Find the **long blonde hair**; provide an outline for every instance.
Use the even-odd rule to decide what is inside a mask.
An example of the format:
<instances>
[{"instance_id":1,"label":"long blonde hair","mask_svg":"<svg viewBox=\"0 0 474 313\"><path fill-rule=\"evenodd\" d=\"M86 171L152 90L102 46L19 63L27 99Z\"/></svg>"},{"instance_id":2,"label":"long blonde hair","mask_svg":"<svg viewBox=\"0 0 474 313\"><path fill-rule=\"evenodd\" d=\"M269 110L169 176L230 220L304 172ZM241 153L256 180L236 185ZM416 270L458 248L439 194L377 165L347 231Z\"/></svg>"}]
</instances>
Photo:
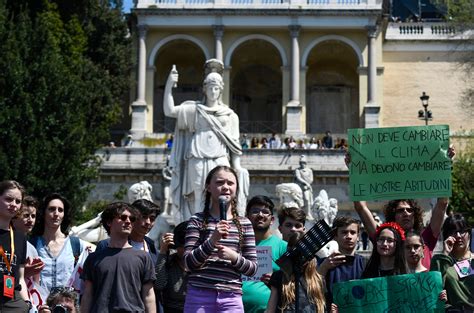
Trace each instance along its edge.
<instances>
[{"instance_id":1,"label":"long blonde hair","mask_svg":"<svg viewBox=\"0 0 474 313\"><path fill-rule=\"evenodd\" d=\"M311 259L303 265L303 276L307 286L306 292L308 297L309 302L315 305L318 312L324 312L325 304L324 288L322 276L317 271L316 263L314 259ZM281 312L283 312L287 307L295 302L295 278L293 274L290 277L286 274L284 274L282 284L282 303ZM295 233L289 238L288 247L292 248L303 235L300 233Z\"/></svg>"}]
</instances>

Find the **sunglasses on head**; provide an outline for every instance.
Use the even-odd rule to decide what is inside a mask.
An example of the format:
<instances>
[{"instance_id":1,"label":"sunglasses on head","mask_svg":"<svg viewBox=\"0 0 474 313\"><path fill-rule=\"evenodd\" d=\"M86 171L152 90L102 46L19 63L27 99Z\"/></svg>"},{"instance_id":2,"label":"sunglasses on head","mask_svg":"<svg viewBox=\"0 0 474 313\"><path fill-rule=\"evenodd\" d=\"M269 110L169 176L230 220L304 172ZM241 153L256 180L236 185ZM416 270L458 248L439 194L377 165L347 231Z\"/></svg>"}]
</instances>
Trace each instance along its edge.
<instances>
[{"instance_id":1,"label":"sunglasses on head","mask_svg":"<svg viewBox=\"0 0 474 313\"><path fill-rule=\"evenodd\" d=\"M119 216L119 219L124 222L126 222L128 218L132 224L133 223L136 221L136 217L135 216L123 214L124 215Z\"/></svg>"}]
</instances>

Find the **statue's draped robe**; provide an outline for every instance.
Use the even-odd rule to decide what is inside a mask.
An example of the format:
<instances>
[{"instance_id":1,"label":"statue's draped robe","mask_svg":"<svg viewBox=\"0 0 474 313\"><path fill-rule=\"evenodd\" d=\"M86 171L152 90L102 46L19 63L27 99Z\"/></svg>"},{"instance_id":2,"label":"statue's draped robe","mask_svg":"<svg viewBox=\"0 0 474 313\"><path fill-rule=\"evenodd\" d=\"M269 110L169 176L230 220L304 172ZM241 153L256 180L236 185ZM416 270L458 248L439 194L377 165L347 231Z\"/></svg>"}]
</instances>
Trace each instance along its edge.
<instances>
[{"instance_id":1,"label":"statue's draped robe","mask_svg":"<svg viewBox=\"0 0 474 313\"><path fill-rule=\"evenodd\" d=\"M170 165L173 169L173 174L170 186L173 204L177 206L182 215L182 220L187 220L193 214L202 210L203 198L203 191L205 187L205 179L210 170L219 165L230 165L229 159L231 154L242 155L242 150L239 140L239 119L232 109L222 105L210 108L196 101L187 101L176 107L177 119L174 140L170 160ZM244 170L239 172L239 181L240 185L239 200L248 195L248 187L249 183L248 172Z\"/></svg>"}]
</instances>

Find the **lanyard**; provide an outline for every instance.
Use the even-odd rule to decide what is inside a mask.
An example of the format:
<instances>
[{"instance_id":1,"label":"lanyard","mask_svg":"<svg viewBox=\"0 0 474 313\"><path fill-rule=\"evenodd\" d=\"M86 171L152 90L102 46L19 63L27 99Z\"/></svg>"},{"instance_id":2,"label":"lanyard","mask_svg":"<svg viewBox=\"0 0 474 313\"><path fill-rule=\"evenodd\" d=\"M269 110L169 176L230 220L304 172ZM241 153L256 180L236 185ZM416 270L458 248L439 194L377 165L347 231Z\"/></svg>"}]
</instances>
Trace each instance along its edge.
<instances>
[{"instance_id":1,"label":"lanyard","mask_svg":"<svg viewBox=\"0 0 474 313\"><path fill-rule=\"evenodd\" d=\"M10 227L10 236L11 244L10 248L11 248L10 260L8 260L7 256L4 250L3 246L0 245L0 254L2 257L7 267L8 272L11 274L11 265L13 261L15 249L14 242L14 235L12 227Z\"/></svg>"}]
</instances>

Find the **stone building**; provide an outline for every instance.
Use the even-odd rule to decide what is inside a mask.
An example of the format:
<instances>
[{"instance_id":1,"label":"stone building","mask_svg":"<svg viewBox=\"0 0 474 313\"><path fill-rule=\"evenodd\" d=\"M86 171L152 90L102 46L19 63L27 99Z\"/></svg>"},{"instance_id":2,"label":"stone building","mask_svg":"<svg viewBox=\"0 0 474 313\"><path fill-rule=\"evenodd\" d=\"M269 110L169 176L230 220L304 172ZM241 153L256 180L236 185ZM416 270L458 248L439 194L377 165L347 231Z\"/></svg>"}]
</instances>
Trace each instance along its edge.
<instances>
[{"instance_id":1,"label":"stone building","mask_svg":"<svg viewBox=\"0 0 474 313\"><path fill-rule=\"evenodd\" d=\"M466 39L472 33L458 33L454 27L432 18L437 14L405 12L401 1L361 0L135 0L133 31L137 49L136 85L131 92L132 101L126 111L130 113L122 126L120 136L130 131L138 148L121 148L99 151L109 158L104 164L96 192L100 194L121 184L128 186L137 181L145 179L155 185L159 197L161 169L166 160L166 151L155 146L174 130L174 120L164 116L162 95L166 80L173 63L178 68L180 79L174 92L175 102L201 98L204 60L211 58L223 60L225 89L223 100L239 115L242 133L268 135L273 132L298 138L320 137L327 129L336 137L346 138L347 128L410 126L425 124L416 115L422 107L419 98L423 91L430 95L429 109L433 112L433 123L450 125L451 136L458 139L472 132L472 112L466 112L461 96L467 83L465 73L459 67L459 60L467 53L473 53L474 48ZM309 155L310 165L315 172L314 191L325 188L331 196L340 199L340 208L350 208L347 189L347 173L341 151L255 151L247 150L242 165L250 170L254 193L274 194L274 184L292 181L291 176L301 152ZM415 18L420 22L400 22Z\"/></svg>"}]
</instances>

